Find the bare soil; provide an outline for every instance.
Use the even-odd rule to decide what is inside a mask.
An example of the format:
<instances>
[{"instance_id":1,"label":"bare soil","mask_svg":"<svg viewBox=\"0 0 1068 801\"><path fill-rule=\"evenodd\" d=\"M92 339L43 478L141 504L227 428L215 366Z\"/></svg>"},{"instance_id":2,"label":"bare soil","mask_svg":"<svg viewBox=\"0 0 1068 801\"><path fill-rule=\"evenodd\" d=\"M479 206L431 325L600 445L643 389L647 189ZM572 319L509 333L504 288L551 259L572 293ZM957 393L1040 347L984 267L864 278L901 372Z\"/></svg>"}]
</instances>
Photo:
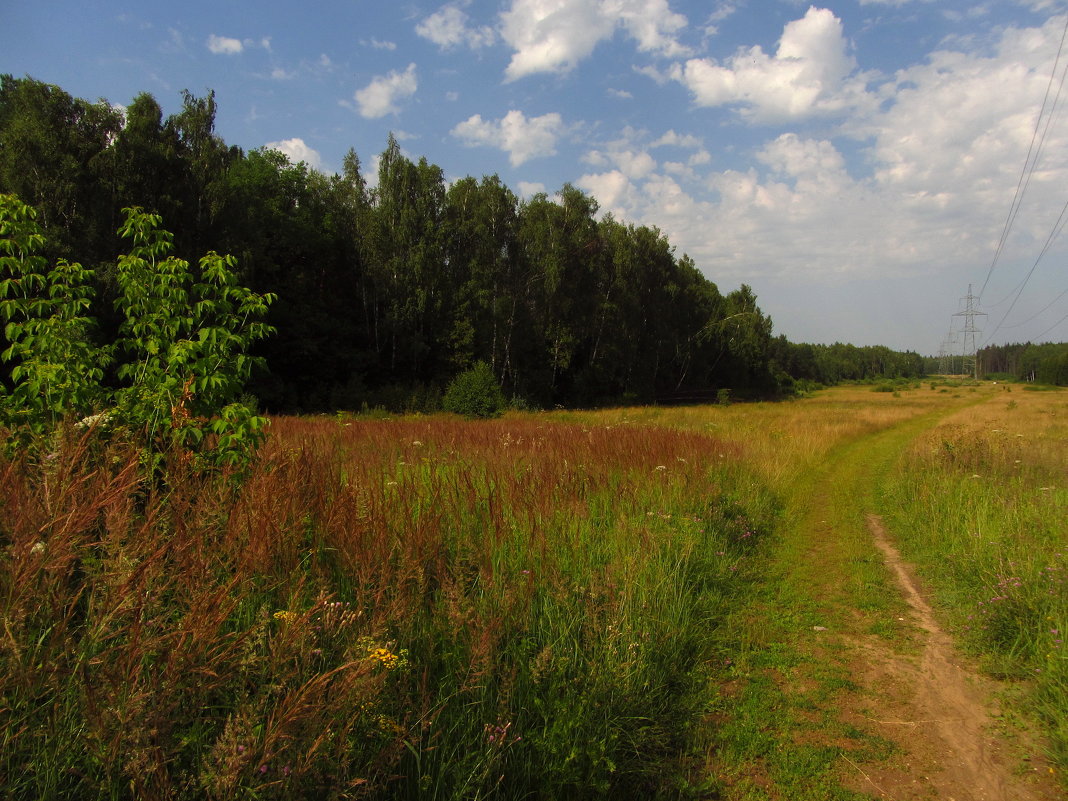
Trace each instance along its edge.
<instances>
[{"instance_id":1,"label":"bare soil","mask_svg":"<svg viewBox=\"0 0 1068 801\"><path fill-rule=\"evenodd\" d=\"M957 650L951 637L940 626L910 566L903 561L878 515L866 516L873 541L896 580L910 610L912 634L918 653L896 653L883 638L873 635L851 635L838 641L850 651L846 656L861 690L856 706L840 713L860 728L877 734L896 743L896 756L885 763L857 765L853 788L885 799L938 799L944 801L1053 801L1064 797L1041 754L1040 745L1029 740L1026 729L1008 729L997 699L1004 688L979 673Z\"/></svg>"}]
</instances>

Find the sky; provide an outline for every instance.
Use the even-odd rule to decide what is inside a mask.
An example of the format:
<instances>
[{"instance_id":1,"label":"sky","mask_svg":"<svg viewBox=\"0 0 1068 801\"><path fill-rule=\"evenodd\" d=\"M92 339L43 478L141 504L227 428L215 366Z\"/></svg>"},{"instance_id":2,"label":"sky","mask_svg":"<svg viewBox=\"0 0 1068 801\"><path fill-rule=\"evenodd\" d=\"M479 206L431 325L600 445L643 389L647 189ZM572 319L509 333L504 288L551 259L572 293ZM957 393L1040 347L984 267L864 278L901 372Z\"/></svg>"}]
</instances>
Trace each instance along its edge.
<instances>
[{"instance_id":1,"label":"sky","mask_svg":"<svg viewBox=\"0 0 1068 801\"><path fill-rule=\"evenodd\" d=\"M246 150L270 146L327 173L339 171L348 148L354 148L373 184L378 156L392 131L407 156L440 165L448 180L496 174L522 198L573 184L597 198L601 213L638 225L655 226L725 293L748 283L779 333L796 342L879 344L935 356L953 333L959 353L968 304L984 314L973 318L977 344L1068 340L1068 237L1058 235L1068 215L1068 90L1061 94L1068 65L1067 0L711 0L396 0L327 0L307 4L189 0L178 2L0 0L0 72L55 83L75 96L125 105L142 92L152 93L168 114L180 109L182 91L217 94L216 133Z\"/></svg>"}]
</instances>

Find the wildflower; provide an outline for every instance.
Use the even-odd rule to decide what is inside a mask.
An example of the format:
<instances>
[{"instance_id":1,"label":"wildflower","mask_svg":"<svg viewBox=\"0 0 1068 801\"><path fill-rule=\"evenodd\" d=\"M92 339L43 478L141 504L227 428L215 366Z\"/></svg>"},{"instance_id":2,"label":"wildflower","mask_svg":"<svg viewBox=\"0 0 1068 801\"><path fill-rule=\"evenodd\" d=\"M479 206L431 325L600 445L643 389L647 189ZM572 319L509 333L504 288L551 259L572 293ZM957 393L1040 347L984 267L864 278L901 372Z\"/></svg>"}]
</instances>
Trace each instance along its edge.
<instances>
[{"instance_id":1,"label":"wildflower","mask_svg":"<svg viewBox=\"0 0 1068 801\"><path fill-rule=\"evenodd\" d=\"M281 610L274 613L273 617L285 623L291 623L296 621L300 616L295 612L285 610Z\"/></svg>"},{"instance_id":2,"label":"wildflower","mask_svg":"<svg viewBox=\"0 0 1068 801\"><path fill-rule=\"evenodd\" d=\"M654 469L657 471L666 471L667 467L664 465L659 465Z\"/></svg>"},{"instance_id":3,"label":"wildflower","mask_svg":"<svg viewBox=\"0 0 1068 801\"><path fill-rule=\"evenodd\" d=\"M259 768L260 775L261 774L266 774L268 770L268 766L266 764L262 764Z\"/></svg>"},{"instance_id":4,"label":"wildflower","mask_svg":"<svg viewBox=\"0 0 1068 801\"><path fill-rule=\"evenodd\" d=\"M498 723L495 725L488 724L484 727L487 737L487 743L493 746L502 747L508 744L508 736L512 723L509 721L502 725ZM521 738L517 736L511 739L512 743L518 742Z\"/></svg>"},{"instance_id":5,"label":"wildflower","mask_svg":"<svg viewBox=\"0 0 1068 801\"><path fill-rule=\"evenodd\" d=\"M394 653L390 648L381 646L369 637L361 637L357 642L358 646L366 650L368 657L376 661L388 671L392 671L406 667L409 663L407 658L408 652L405 648Z\"/></svg>"}]
</instances>

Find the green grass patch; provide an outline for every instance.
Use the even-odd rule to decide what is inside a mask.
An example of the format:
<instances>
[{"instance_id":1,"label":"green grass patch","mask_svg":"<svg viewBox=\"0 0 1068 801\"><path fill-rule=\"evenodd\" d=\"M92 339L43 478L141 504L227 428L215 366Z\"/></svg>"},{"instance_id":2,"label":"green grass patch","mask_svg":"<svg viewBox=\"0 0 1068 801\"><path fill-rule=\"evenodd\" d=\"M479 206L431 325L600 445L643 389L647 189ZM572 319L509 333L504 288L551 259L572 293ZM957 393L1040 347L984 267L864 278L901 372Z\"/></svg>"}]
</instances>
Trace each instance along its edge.
<instances>
[{"instance_id":1,"label":"green grass patch","mask_svg":"<svg viewBox=\"0 0 1068 801\"><path fill-rule=\"evenodd\" d=\"M916 563L950 618L949 625L990 675L1021 683L1024 710L1042 720L1049 736L1053 759L1062 772L1068 763L1068 649L1065 644L1068 621L1068 534L1064 526L1068 490L1063 483L1068 467L1063 397L1034 396L1018 406L991 402L970 419L948 423L920 441L887 485L883 505L908 559Z\"/></svg>"}]
</instances>

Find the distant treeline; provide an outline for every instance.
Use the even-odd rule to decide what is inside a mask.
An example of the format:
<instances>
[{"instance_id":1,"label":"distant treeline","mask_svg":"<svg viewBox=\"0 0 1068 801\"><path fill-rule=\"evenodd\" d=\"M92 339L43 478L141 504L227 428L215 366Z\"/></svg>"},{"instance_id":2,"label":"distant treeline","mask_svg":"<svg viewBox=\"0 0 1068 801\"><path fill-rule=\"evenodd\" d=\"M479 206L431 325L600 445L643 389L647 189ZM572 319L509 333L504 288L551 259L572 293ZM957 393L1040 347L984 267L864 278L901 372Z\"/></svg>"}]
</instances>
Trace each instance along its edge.
<instances>
[{"instance_id":1,"label":"distant treeline","mask_svg":"<svg viewBox=\"0 0 1068 801\"><path fill-rule=\"evenodd\" d=\"M184 93L182 110L165 118L156 99L141 93L124 109L77 99L53 85L0 75L0 192L14 193L38 210L52 256L95 266L103 298L114 295L113 265L121 248L116 234L124 207L139 206L162 215L164 227L173 232L177 255L193 261L210 250L237 256L240 280L254 290L278 294L269 320L278 333L260 346L269 368L248 388L269 411L310 411L367 406L437 409L443 389L456 374L480 360L488 363L510 399L536 406L665 401L728 389L736 398L790 394L797 380L830 384L841 380L920 375L924 367L919 355L845 345L796 345L772 336L772 326L748 285L724 294L654 228L625 224L598 213L596 200L568 184L553 199L542 193L522 201L495 176L446 182L441 167L404 156L392 135L379 159L377 186L369 187L355 151L346 154L341 174L327 175L274 151L229 147L215 132L216 99Z\"/></svg>"},{"instance_id":2,"label":"distant treeline","mask_svg":"<svg viewBox=\"0 0 1068 801\"><path fill-rule=\"evenodd\" d=\"M1032 381L1051 385L1068 386L1068 343L1017 343L982 348L977 355L981 372L985 375L999 375L1008 376L1023 381Z\"/></svg>"},{"instance_id":3,"label":"distant treeline","mask_svg":"<svg viewBox=\"0 0 1068 801\"><path fill-rule=\"evenodd\" d=\"M862 381L880 378L917 378L925 375L925 361L921 355L913 351L901 352L895 351L883 346L857 346L840 343L830 345L799 343L792 343L781 335L772 341L770 352L772 360L794 380L830 385L846 381Z\"/></svg>"}]
</instances>

